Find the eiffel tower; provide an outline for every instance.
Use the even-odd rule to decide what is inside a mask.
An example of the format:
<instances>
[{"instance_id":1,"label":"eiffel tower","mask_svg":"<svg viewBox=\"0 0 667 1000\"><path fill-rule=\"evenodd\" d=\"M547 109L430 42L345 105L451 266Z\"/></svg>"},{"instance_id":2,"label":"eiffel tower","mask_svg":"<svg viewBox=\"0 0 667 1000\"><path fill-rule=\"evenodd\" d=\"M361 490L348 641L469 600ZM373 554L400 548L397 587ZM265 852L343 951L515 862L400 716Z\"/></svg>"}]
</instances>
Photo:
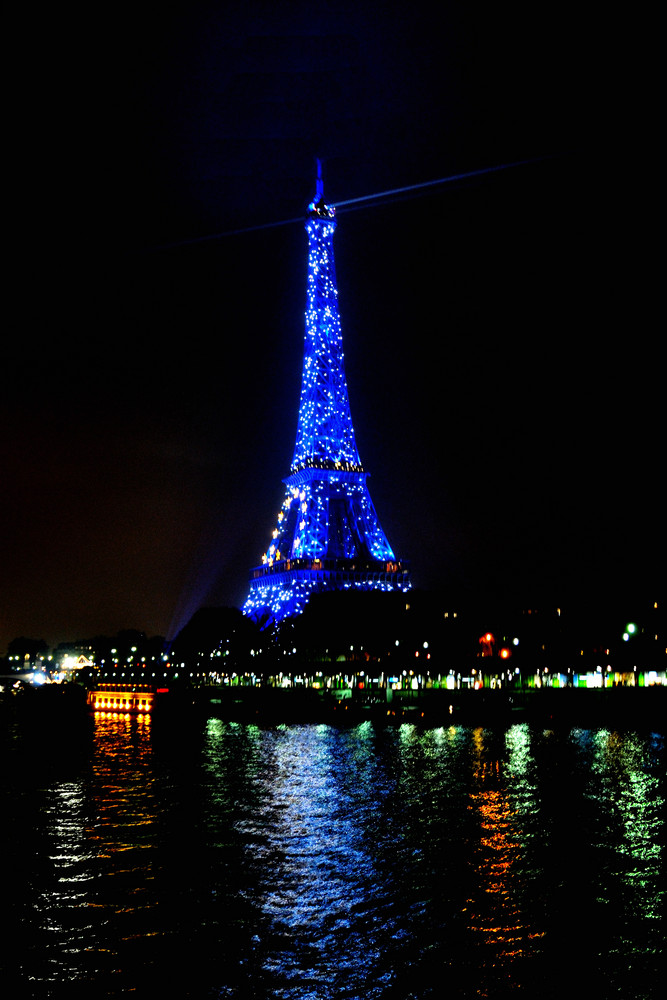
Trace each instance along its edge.
<instances>
[{"instance_id":1,"label":"eiffel tower","mask_svg":"<svg viewBox=\"0 0 667 1000\"><path fill-rule=\"evenodd\" d=\"M336 226L335 209L324 202L321 163L317 161L316 197L309 206L305 224L309 244L305 344L300 405L295 448L289 475L283 480L287 491L261 565L251 570L249 592L242 611L266 629L300 613L314 592L348 589L407 591L411 586L408 568L398 561L380 525L366 482L368 474L362 466L356 444L347 390L333 251L333 237Z\"/></svg>"}]
</instances>

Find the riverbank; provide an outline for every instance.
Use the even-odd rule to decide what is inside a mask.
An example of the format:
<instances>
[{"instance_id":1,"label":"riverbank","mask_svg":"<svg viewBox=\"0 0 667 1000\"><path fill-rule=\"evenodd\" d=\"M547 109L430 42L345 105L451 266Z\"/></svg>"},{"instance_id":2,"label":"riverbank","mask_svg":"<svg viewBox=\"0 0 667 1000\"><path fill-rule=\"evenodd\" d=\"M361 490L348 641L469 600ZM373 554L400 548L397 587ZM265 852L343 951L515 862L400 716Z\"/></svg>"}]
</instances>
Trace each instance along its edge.
<instances>
[{"instance_id":1,"label":"riverbank","mask_svg":"<svg viewBox=\"0 0 667 1000\"><path fill-rule=\"evenodd\" d=\"M266 686L175 687L157 696L152 718L172 722L185 714L217 717L231 721L269 725L297 723L354 724L368 720L378 724L398 724L413 722L423 726L508 724L524 721L547 727L556 726L665 729L667 717L667 686L621 687L601 689L553 688L514 690L465 690L427 689L422 691L392 692L390 701L383 690L370 695L355 691L337 692L342 698L312 687L278 688ZM4 697L2 704L3 714L14 711L57 720L89 714L85 689L77 684L48 686L14 697Z\"/></svg>"},{"instance_id":2,"label":"riverbank","mask_svg":"<svg viewBox=\"0 0 667 1000\"><path fill-rule=\"evenodd\" d=\"M312 689L239 688L197 689L191 693L191 704L196 710L232 720L262 723L316 722L350 724L366 720L389 723L413 722L430 727L455 724L482 725L527 721L543 725L564 725L584 727L605 725L616 728L656 727L663 728L667 719L667 688L548 689L507 692L494 690L467 690L449 691L441 689L395 694L389 702L382 698L373 701L363 697L335 698Z\"/></svg>"}]
</instances>

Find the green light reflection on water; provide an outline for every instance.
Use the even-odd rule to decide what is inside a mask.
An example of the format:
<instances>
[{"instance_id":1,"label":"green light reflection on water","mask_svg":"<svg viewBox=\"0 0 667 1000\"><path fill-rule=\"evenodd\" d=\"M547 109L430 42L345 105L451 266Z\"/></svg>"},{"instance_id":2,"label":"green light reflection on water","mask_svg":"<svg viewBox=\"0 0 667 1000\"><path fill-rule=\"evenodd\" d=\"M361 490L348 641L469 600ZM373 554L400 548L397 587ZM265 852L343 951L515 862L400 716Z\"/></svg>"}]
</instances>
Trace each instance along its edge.
<instances>
[{"instance_id":1,"label":"green light reflection on water","mask_svg":"<svg viewBox=\"0 0 667 1000\"><path fill-rule=\"evenodd\" d=\"M601 729L592 734L577 730L576 737L581 747L592 747L591 776L585 793L597 810L599 843L613 856L617 876L630 892L626 906L633 910L633 919L661 920L665 893L660 890L658 874L663 864L665 832L665 799L661 789L665 786L651 765L651 741L662 737L641 735L635 732L621 732Z\"/></svg>"}]
</instances>

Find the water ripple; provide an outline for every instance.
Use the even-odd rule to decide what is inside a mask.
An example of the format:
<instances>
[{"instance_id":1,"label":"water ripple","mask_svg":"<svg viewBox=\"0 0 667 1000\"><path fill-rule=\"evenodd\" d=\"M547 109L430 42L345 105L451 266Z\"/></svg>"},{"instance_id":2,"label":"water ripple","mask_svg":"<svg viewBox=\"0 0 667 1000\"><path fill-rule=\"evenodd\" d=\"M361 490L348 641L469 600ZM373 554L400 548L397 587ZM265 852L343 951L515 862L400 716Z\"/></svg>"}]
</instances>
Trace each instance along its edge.
<instances>
[{"instance_id":1,"label":"water ripple","mask_svg":"<svg viewBox=\"0 0 667 1000\"><path fill-rule=\"evenodd\" d=\"M179 998L276 997L300 1000L425 1000L432 997L498 997L514 991L547 998L571 992L570 954L576 951L578 987L596 996L655 997L658 963L664 955L665 758L664 735L600 730L541 729L524 724L484 728L297 725L265 728L210 719L203 726L167 732L130 719L96 720L93 730L70 735L72 751L59 761L34 752L35 733L16 729L8 737L13 765L1 778L9 811L3 848L6 861L21 877L7 898L7 914L20 935L6 954L22 996L104 997L174 995Z\"/></svg>"}]
</instances>

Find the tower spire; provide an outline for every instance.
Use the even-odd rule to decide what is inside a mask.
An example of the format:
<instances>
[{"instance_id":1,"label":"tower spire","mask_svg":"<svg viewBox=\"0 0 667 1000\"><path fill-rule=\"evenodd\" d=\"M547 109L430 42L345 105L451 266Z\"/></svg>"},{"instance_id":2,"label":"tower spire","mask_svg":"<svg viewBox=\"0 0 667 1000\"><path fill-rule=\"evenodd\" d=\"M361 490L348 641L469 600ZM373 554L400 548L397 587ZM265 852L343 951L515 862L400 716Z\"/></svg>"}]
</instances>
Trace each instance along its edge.
<instances>
[{"instance_id":1,"label":"tower spire","mask_svg":"<svg viewBox=\"0 0 667 1000\"><path fill-rule=\"evenodd\" d=\"M333 219L335 215L335 210L333 207L326 205L324 198L324 188L322 176L322 166L320 158L316 158L317 173L316 174L316 192L315 197L308 207L308 212L310 216L315 216L321 218L329 218Z\"/></svg>"},{"instance_id":2,"label":"tower spire","mask_svg":"<svg viewBox=\"0 0 667 1000\"><path fill-rule=\"evenodd\" d=\"M316 202L324 200L324 196L322 174L322 166L321 161L318 157L316 160L317 168L316 193Z\"/></svg>"},{"instance_id":3,"label":"tower spire","mask_svg":"<svg viewBox=\"0 0 667 1000\"><path fill-rule=\"evenodd\" d=\"M305 343L300 404L295 447L289 475L285 478L286 494L261 565L251 571L250 591L242 612L267 626L299 613L314 591L354 588L363 589L404 590L410 589L409 571L398 562L381 527L371 499L356 444L345 377L343 349L332 241L336 227L335 210L324 202L321 162L317 160L316 198L309 206L305 226L308 237L308 268Z\"/></svg>"}]
</instances>

